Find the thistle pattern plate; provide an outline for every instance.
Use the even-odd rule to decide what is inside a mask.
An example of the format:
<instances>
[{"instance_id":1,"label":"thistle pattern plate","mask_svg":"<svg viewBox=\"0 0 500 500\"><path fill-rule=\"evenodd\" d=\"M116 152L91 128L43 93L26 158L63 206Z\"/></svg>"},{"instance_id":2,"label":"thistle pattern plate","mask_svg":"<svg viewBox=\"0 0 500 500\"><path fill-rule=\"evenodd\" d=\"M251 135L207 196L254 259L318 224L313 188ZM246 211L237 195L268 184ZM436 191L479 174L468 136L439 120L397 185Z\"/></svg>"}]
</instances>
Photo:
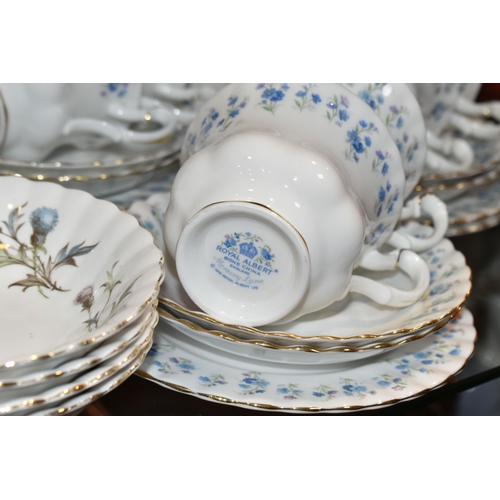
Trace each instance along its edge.
<instances>
[{"instance_id":1,"label":"thistle pattern plate","mask_svg":"<svg viewBox=\"0 0 500 500\"><path fill-rule=\"evenodd\" d=\"M96 199L84 191L66 189L56 184L37 182L14 176L0 177L0 299L2 303L0 339L0 370L9 370L9 379L34 370L47 369L68 360L77 358L127 325L156 300L164 273L163 256L149 232L140 227L135 218L121 211L111 203Z\"/></svg>"},{"instance_id":2,"label":"thistle pattern plate","mask_svg":"<svg viewBox=\"0 0 500 500\"><path fill-rule=\"evenodd\" d=\"M37 391L36 387L30 389L21 397L10 399L3 397L0 401L0 415L22 415L44 409L64 406L66 400L73 397L106 381L111 377L135 364L137 360L144 356L152 346L154 327L157 322L158 317L156 314L149 318L148 323L137 339L123 350L100 363L94 368L86 371L75 378L42 392Z\"/></svg>"}]
</instances>

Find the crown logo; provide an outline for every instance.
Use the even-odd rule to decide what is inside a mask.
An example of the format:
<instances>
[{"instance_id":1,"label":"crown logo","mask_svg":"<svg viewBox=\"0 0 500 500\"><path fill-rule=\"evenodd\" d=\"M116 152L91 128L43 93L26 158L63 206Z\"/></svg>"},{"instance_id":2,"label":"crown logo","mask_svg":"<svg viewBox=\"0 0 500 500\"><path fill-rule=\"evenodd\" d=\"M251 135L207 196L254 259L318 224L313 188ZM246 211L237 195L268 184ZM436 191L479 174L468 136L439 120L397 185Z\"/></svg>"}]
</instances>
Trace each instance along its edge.
<instances>
[{"instance_id":1,"label":"crown logo","mask_svg":"<svg viewBox=\"0 0 500 500\"><path fill-rule=\"evenodd\" d=\"M252 259L256 256L258 252L257 248L253 245L253 241L249 243L243 243L239 245L240 249L240 254L241 254L248 257Z\"/></svg>"}]
</instances>

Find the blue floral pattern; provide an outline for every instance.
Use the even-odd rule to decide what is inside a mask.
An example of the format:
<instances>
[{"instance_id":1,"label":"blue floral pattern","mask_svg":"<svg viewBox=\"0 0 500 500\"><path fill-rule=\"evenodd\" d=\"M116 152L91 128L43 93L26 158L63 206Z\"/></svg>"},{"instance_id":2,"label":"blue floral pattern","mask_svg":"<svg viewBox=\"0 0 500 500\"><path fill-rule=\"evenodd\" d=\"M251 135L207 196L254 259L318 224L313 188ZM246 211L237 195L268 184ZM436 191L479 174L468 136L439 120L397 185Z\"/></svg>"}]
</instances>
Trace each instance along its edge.
<instances>
[{"instance_id":1,"label":"blue floral pattern","mask_svg":"<svg viewBox=\"0 0 500 500\"><path fill-rule=\"evenodd\" d=\"M109 83L107 84L106 85L106 89L101 92L101 97L105 97L109 94L112 94L120 98L123 98L127 93L129 84L127 83Z\"/></svg>"},{"instance_id":2,"label":"blue floral pattern","mask_svg":"<svg viewBox=\"0 0 500 500\"><path fill-rule=\"evenodd\" d=\"M299 90L295 93L295 97L294 102L297 108L301 111L305 109L309 109L311 110L315 109L315 105L320 103L322 100L319 94L312 92L315 86L313 83L308 85L303 85L301 90Z\"/></svg>"},{"instance_id":3,"label":"blue floral pattern","mask_svg":"<svg viewBox=\"0 0 500 500\"><path fill-rule=\"evenodd\" d=\"M395 97L387 97L384 93L384 88L389 84L383 83L370 83L366 84L345 84L345 86L355 93L371 107L384 122L392 136L397 146L403 160L405 170L406 180L414 184L418 181L423 165L422 157L417 157L417 152L420 147L419 138L412 131L410 117L410 111L404 106L397 102ZM417 172L416 167L420 167Z\"/></svg>"},{"instance_id":4,"label":"blue floral pattern","mask_svg":"<svg viewBox=\"0 0 500 500\"><path fill-rule=\"evenodd\" d=\"M335 121L333 122L340 127L344 124L342 122L348 122L350 118L349 108L350 103L347 97L343 95L340 95L340 99L337 95L334 95L327 99L326 100L326 117L329 122Z\"/></svg>"},{"instance_id":5,"label":"blue floral pattern","mask_svg":"<svg viewBox=\"0 0 500 500\"><path fill-rule=\"evenodd\" d=\"M384 403L413 397L447 378L461 368L473 351L475 334L470 313L465 310L461 317L454 319L446 326L430 335L422 342L405 345L371 362L369 369L365 364L336 371L314 370L301 370L294 372L285 368L282 372L278 369L267 372L250 368L253 361L227 356L227 366L220 364L220 356L209 362L202 346L188 355L181 340L183 335L160 324L155 333L155 341L140 371L157 380L176 387L183 387L195 394L198 389L205 398L209 387L216 400L248 405L274 406L287 409L308 408L315 410L333 408L344 409L368 406L379 406ZM208 375L211 370L220 373Z\"/></svg>"},{"instance_id":6,"label":"blue floral pattern","mask_svg":"<svg viewBox=\"0 0 500 500\"><path fill-rule=\"evenodd\" d=\"M272 269L275 258L275 254L273 254L270 246L264 244L262 238L249 232L235 232L230 235L228 233L221 242L221 246L223 246L233 253L241 254L260 264Z\"/></svg>"},{"instance_id":7,"label":"blue floral pattern","mask_svg":"<svg viewBox=\"0 0 500 500\"><path fill-rule=\"evenodd\" d=\"M404 198L399 192L404 186L404 180L395 165L401 163L400 155L395 155L396 149L392 137L390 146L385 144L388 134L386 130L379 131L379 120L375 121L371 111L366 110L366 114L360 105L350 101L359 99L346 88L344 93L340 91L341 85L310 84L262 83L255 86L248 84L235 84L226 86L213 103L221 102L225 99L234 106L241 102L244 93L249 96L244 109L240 109L232 121L222 120L220 110L210 107L212 103L207 102L206 109L192 123L188 130L181 157L184 161L207 145L219 144L221 131L226 130L225 134L234 134L237 126L241 132L247 130L273 133L274 117L278 119L290 110L298 110L305 120L316 114L324 118L326 125L322 127L323 138L331 133L337 144L337 152L344 155L347 162L358 163L363 166L371 167L374 182L384 189L385 197L372 194L372 200L363 200L370 224L369 233L379 220L391 217L393 227ZM388 155L380 165L376 153L384 137L384 147L390 150L392 158ZM341 143L341 136L327 127L329 123L332 127L341 127L345 134L345 148ZM397 186L391 186L386 183L389 176L396 180ZM379 240L371 239L371 245L377 245ZM374 99L380 106L381 99ZM351 177L346 164L347 176Z\"/></svg>"},{"instance_id":8,"label":"blue floral pattern","mask_svg":"<svg viewBox=\"0 0 500 500\"><path fill-rule=\"evenodd\" d=\"M261 99L262 99L259 104L264 110L274 113L279 104L285 98L286 92L290 89L289 85L285 83L276 85L272 83L268 84L262 83L257 85L256 89L262 90Z\"/></svg>"}]
</instances>

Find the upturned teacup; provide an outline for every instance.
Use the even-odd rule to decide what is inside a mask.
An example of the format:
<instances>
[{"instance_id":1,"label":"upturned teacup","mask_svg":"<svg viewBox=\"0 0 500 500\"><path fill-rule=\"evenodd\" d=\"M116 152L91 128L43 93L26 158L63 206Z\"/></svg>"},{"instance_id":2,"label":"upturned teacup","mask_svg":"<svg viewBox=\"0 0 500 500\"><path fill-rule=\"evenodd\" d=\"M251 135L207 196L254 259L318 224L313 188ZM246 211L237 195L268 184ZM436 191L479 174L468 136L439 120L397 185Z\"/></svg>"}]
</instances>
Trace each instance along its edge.
<instances>
[{"instance_id":1,"label":"upturned teacup","mask_svg":"<svg viewBox=\"0 0 500 500\"><path fill-rule=\"evenodd\" d=\"M422 295L429 281L429 271L422 259L411 251L383 254L378 250L392 233L402 209L405 180L400 154L385 125L362 101L339 84L230 84L205 104L188 130L182 152L182 165L172 186L171 201L165 217L164 238L169 253L175 260L180 280L193 301L203 310L220 320L248 325L283 323L326 306L352 292L361 293L380 303L400 308L412 303ZM379 270L393 269L397 264L409 274L415 286L411 291L398 290L352 273L356 266Z\"/></svg>"}]
</instances>

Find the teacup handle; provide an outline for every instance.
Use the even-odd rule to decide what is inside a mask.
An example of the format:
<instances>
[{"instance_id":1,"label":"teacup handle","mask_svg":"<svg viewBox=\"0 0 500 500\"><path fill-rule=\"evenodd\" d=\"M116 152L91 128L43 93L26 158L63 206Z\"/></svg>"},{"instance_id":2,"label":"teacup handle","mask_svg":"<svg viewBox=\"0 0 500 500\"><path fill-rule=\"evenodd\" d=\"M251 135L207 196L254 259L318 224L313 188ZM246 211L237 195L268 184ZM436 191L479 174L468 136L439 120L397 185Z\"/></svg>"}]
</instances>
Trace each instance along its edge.
<instances>
[{"instance_id":1,"label":"teacup handle","mask_svg":"<svg viewBox=\"0 0 500 500\"><path fill-rule=\"evenodd\" d=\"M189 109L183 106L178 108L174 108L174 113L176 116L178 121L181 126L187 126L191 124L191 123L197 115L197 111ZM144 105L151 108L155 108L166 104L162 104L160 100L151 97L145 96L143 99Z\"/></svg>"},{"instance_id":2,"label":"teacup handle","mask_svg":"<svg viewBox=\"0 0 500 500\"><path fill-rule=\"evenodd\" d=\"M471 101L463 96L460 96L456 104L455 108L457 112L463 115L475 117L492 118L500 122L500 101L484 102L479 103Z\"/></svg>"},{"instance_id":3,"label":"teacup handle","mask_svg":"<svg viewBox=\"0 0 500 500\"><path fill-rule=\"evenodd\" d=\"M152 83L147 85L147 90L153 95L158 98L163 99L170 100L178 102L183 101L189 101L193 100L197 98L198 92L196 89L188 88L181 88L173 87L167 83Z\"/></svg>"},{"instance_id":4,"label":"teacup handle","mask_svg":"<svg viewBox=\"0 0 500 500\"><path fill-rule=\"evenodd\" d=\"M360 266L372 270L394 270L398 268L408 275L415 285L413 289L408 291L397 289L393 287L365 277L357 275L352 275L348 288L348 292L356 292L366 296L380 304L399 308L408 306L419 300L428 288L430 281L430 272L427 264L420 256L413 252L408 250L397 250L385 255L375 250L367 252L361 259Z\"/></svg>"},{"instance_id":5,"label":"teacup handle","mask_svg":"<svg viewBox=\"0 0 500 500\"><path fill-rule=\"evenodd\" d=\"M481 140L492 140L500 138L500 125L489 122L484 122L472 120L461 114L457 113L453 113L451 120L451 125L466 136Z\"/></svg>"},{"instance_id":6,"label":"teacup handle","mask_svg":"<svg viewBox=\"0 0 500 500\"><path fill-rule=\"evenodd\" d=\"M162 125L159 129L151 131L136 131L101 120L86 118L79 118L70 120L65 126L63 130L63 136L68 137L77 134L97 134L103 136L109 143L120 144L126 147L131 147L165 141L171 136L177 125L177 119L173 113L165 108L159 108L152 110L149 114L151 120ZM145 119L142 112L141 120Z\"/></svg>"},{"instance_id":7,"label":"teacup handle","mask_svg":"<svg viewBox=\"0 0 500 500\"><path fill-rule=\"evenodd\" d=\"M429 170L442 173L468 170L472 167L474 160L474 151L468 142L462 138L448 137L442 138L431 132L427 131L426 137L428 146L425 160L426 166Z\"/></svg>"},{"instance_id":8,"label":"teacup handle","mask_svg":"<svg viewBox=\"0 0 500 500\"><path fill-rule=\"evenodd\" d=\"M428 238L417 238L405 232L403 227L394 231L386 242L397 249L407 249L419 252L426 251L438 244L443 238L448 230L449 220L447 205L434 194L427 194L422 197L415 197L407 202L403 208L400 217L401 220L417 219L424 215L428 217L432 220L434 231Z\"/></svg>"}]
</instances>

